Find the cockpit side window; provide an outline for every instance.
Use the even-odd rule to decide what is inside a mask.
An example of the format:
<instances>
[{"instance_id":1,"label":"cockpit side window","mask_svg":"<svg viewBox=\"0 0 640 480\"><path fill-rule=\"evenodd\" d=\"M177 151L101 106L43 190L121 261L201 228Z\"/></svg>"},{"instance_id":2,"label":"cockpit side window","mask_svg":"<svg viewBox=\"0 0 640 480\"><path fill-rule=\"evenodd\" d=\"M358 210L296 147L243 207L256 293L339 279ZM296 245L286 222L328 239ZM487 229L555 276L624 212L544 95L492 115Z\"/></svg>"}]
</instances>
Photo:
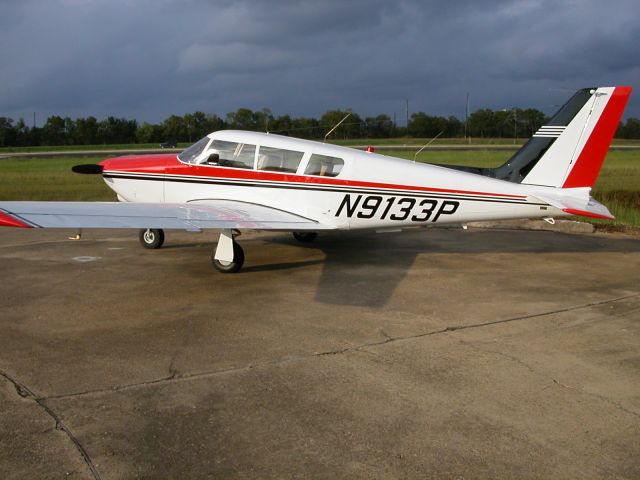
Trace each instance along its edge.
<instances>
[{"instance_id":1,"label":"cockpit side window","mask_svg":"<svg viewBox=\"0 0 640 480\"><path fill-rule=\"evenodd\" d=\"M207 145L210 141L210 137L204 137L183 151L178 155L179 160L186 163L194 163L196 159L203 151Z\"/></svg>"},{"instance_id":2,"label":"cockpit side window","mask_svg":"<svg viewBox=\"0 0 640 480\"><path fill-rule=\"evenodd\" d=\"M214 140L207 151L207 155L202 162L204 164L236 168L253 169L255 156L256 146L251 144Z\"/></svg>"},{"instance_id":3,"label":"cockpit side window","mask_svg":"<svg viewBox=\"0 0 640 480\"><path fill-rule=\"evenodd\" d=\"M312 154L305 170L305 175L311 175L335 177L339 175L344 165L344 160L340 158L316 154Z\"/></svg>"},{"instance_id":4,"label":"cockpit side window","mask_svg":"<svg viewBox=\"0 0 640 480\"><path fill-rule=\"evenodd\" d=\"M272 171L290 173L296 173L296 172L305 152L294 151L282 149L260 146L258 154L258 162L257 166L258 170Z\"/></svg>"}]
</instances>

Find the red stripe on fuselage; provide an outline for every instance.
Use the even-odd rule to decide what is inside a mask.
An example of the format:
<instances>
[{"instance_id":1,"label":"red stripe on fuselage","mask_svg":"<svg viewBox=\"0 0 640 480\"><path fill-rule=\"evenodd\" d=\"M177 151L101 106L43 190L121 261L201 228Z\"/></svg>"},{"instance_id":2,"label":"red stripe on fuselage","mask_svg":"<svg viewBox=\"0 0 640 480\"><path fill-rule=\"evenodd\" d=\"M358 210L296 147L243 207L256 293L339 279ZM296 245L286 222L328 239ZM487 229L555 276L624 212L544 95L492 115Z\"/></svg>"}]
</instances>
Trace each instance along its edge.
<instances>
[{"instance_id":1,"label":"red stripe on fuselage","mask_svg":"<svg viewBox=\"0 0 640 480\"><path fill-rule=\"evenodd\" d=\"M460 194L481 195L513 199L523 199L527 196L519 195L437 188L409 185L404 185L339 179L331 177L319 177L246 169L192 165L180 163L175 155L160 155L158 156L137 156L113 158L101 162L105 171L120 172L178 175L220 180L235 180L297 183L303 185L334 186L375 188L395 190L406 190L420 192L447 193Z\"/></svg>"},{"instance_id":2,"label":"red stripe on fuselage","mask_svg":"<svg viewBox=\"0 0 640 480\"><path fill-rule=\"evenodd\" d=\"M589 187L594 185L610 145L612 139L617 129L632 89L630 86L615 87L614 91L584 147L579 157L564 183L562 188Z\"/></svg>"}]
</instances>

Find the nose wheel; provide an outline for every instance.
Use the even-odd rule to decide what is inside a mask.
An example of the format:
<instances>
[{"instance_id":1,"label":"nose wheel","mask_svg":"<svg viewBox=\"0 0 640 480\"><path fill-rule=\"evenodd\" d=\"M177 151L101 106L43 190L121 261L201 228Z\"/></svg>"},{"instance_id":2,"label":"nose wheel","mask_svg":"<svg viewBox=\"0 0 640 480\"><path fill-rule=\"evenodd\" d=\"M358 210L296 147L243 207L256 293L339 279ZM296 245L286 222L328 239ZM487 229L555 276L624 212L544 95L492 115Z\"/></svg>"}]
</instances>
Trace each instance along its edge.
<instances>
[{"instance_id":1,"label":"nose wheel","mask_svg":"<svg viewBox=\"0 0 640 480\"><path fill-rule=\"evenodd\" d=\"M235 273L239 271L242 267L244 263L245 258L243 249L238 243L234 242L233 245L233 260L231 261L219 260L215 258L215 250L212 256L212 262L214 267L219 271L223 273Z\"/></svg>"}]
</instances>

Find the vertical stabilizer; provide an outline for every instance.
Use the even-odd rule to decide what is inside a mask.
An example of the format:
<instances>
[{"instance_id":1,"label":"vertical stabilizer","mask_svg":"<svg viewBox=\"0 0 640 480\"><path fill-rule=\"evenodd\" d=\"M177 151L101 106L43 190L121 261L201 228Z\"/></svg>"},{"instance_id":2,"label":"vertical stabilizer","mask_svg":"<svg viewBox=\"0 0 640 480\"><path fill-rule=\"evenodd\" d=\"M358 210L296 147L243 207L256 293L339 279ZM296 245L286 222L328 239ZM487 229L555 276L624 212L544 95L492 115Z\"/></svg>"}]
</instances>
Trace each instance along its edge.
<instances>
[{"instance_id":1,"label":"vertical stabilizer","mask_svg":"<svg viewBox=\"0 0 640 480\"><path fill-rule=\"evenodd\" d=\"M545 139L548 145L537 161L533 163L521 182L525 184L567 188L590 187L594 184L614 135L631 92L632 88L627 86L580 90L573 98L580 97L580 101L575 102L579 109L569 121L557 121L558 114L546 125L541 127L534 135L530 142L539 139ZM584 100L583 106L579 104Z\"/></svg>"}]
</instances>

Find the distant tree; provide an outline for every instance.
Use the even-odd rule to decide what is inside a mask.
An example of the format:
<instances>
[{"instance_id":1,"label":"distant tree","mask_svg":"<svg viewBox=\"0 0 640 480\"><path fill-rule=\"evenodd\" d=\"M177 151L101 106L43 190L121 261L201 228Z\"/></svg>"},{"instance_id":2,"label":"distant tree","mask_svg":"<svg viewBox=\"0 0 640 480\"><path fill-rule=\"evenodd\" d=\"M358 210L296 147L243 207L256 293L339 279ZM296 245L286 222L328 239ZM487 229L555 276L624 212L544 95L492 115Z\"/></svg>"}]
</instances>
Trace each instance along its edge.
<instances>
[{"instance_id":1,"label":"distant tree","mask_svg":"<svg viewBox=\"0 0 640 480\"><path fill-rule=\"evenodd\" d=\"M212 132L210 128L210 121L204 112L197 111L192 114L187 114L184 116L184 120L187 133L187 139L189 142L193 142Z\"/></svg>"},{"instance_id":2,"label":"distant tree","mask_svg":"<svg viewBox=\"0 0 640 480\"><path fill-rule=\"evenodd\" d=\"M408 133L410 136L417 137L433 138L442 133L446 132L448 126L448 122L446 118L426 115L424 112L418 112L411 115L408 127Z\"/></svg>"},{"instance_id":3,"label":"distant tree","mask_svg":"<svg viewBox=\"0 0 640 480\"><path fill-rule=\"evenodd\" d=\"M197 111L180 116L172 114L160 124L144 123L140 126L136 121L111 116L101 121L92 116L74 120L68 117L50 116L41 128L29 128L21 118L16 124L9 118L0 116L0 146L25 145L34 145L151 143L173 140L180 142L193 142L212 132L228 128L259 131L265 131L311 139L322 139L326 133L341 121L350 110L335 109L325 112L320 118L281 116L275 117L267 107L255 112L247 108L240 108L234 112L228 112L225 119L215 115ZM463 132L463 123L454 116L444 117L427 115L424 111L412 114L408 127L397 127L388 115L382 114L364 119L352 111L346 121L332 134L332 138L386 138L392 136L436 137L441 131L445 137L460 137ZM535 109L516 109L507 110L480 109L472 113L468 120L468 131L471 136L488 137L529 137L548 121L543 112ZM630 118L625 122L620 123L616 136L620 138L640 138L640 119Z\"/></svg>"},{"instance_id":4,"label":"distant tree","mask_svg":"<svg viewBox=\"0 0 640 480\"><path fill-rule=\"evenodd\" d=\"M463 135L463 124L457 117L453 116L449 116L446 120L446 125L445 130L444 137L451 138L459 137Z\"/></svg>"},{"instance_id":5,"label":"distant tree","mask_svg":"<svg viewBox=\"0 0 640 480\"><path fill-rule=\"evenodd\" d=\"M640 120L633 117L629 117L625 123L621 122L616 135L617 138L632 139L640 139Z\"/></svg>"},{"instance_id":6,"label":"distant tree","mask_svg":"<svg viewBox=\"0 0 640 480\"><path fill-rule=\"evenodd\" d=\"M275 117L271 125L270 126L269 131L277 133L283 135L296 134L293 132L294 126L293 121L289 115L284 115Z\"/></svg>"},{"instance_id":7,"label":"distant tree","mask_svg":"<svg viewBox=\"0 0 640 480\"><path fill-rule=\"evenodd\" d=\"M368 137L373 138L387 138L391 136L393 131L393 123L391 119L388 115L382 114L374 117L369 117L365 118L365 122L367 134Z\"/></svg>"},{"instance_id":8,"label":"distant tree","mask_svg":"<svg viewBox=\"0 0 640 480\"><path fill-rule=\"evenodd\" d=\"M163 140L188 141L187 128L183 117L175 115L172 115L163 121L162 130Z\"/></svg>"},{"instance_id":9,"label":"distant tree","mask_svg":"<svg viewBox=\"0 0 640 480\"><path fill-rule=\"evenodd\" d=\"M99 122L97 128L97 142L105 144L121 144L134 143L136 139L137 122L134 120L128 120L124 118L116 118L110 115L108 118Z\"/></svg>"},{"instance_id":10,"label":"distant tree","mask_svg":"<svg viewBox=\"0 0 640 480\"><path fill-rule=\"evenodd\" d=\"M85 118L78 118L75 122L75 129L72 135L73 143L77 145L92 145L97 143L98 131L98 122L96 118L92 116Z\"/></svg>"},{"instance_id":11,"label":"distant tree","mask_svg":"<svg viewBox=\"0 0 640 480\"><path fill-rule=\"evenodd\" d=\"M10 146L14 146L16 138L15 130L13 126L13 119L6 117L0 117L0 147Z\"/></svg>"},{"instance_id":12,"label":"distant tree","mask_svg":"<svg viewBox=\"0 0 640 480\"><path fill-rule=\"evenodd\" d=\"M255 131L269 131L271 125L273 125L275 120L272 114L270 109L264 108L260 111L254 112Z\"/></svg>"},{"instance_id":13,"label":"distant tree","mask_svg":"<svg viewBox=\"0 0 640 480\"><path fill-rule=\"evenodd\" d=\"M74 132L76 128L76 122L69 117L64 117L64 143L69 145L74 143L73 138Z\"/></svg>"},{"instance_id":14,"label":"distant tree","mask_svg":"<svg viewBox=\"0 0 640 480\"><path fill-rule=\"evenodd\" d=\"M341 121L350 112L350 116L332 133L333 138L354 138L363 137L366 130L365 125L360 116L356 113L349 110L345 111L337 109L328 111L323 114L320 119L320 124L324 131L322 137Z\"/></svg>"},{"instance_id":15,"label":"distant tree","mask_svg":"<svg viewBox=\"0 0 640 480\"><path fill-rule=\"evenodd\" d=\"M493 136L495 129L495 116L493 111L489 109L480 109L470 114L468 121L469 131L471 136L480 137L484 137Z\"/></svg>"},{"instance_id":16,"label":"distant tree","mask_svg":"<svg viewBox=\"0 0 640 480\"><path fill-rule=\"evenodd\" d=\"M29 145L29 128L26 124L23 118L20 118L14 126L15 138L15 146L24 146Z\"/></svg>"},{"instance_id":17,"label":"distant tree","mask_svg":"<svg viewBox=\"0 0 640 480\"><path fill-rule=\"evenodd\" d=\"M303 117L299 117L292 119L291 128L291 134L297 137L312 139L316 139L323 138L326 131L326 129L320 126L320 122L317 118Z\"/></svg>"},{"instance_id":18,"label":"distant tree","mask_svg":"<svg viewBox=\"0 0 640 480\"><path fill-rule=\"evenodd\" d=\"M43 128L34 127L29 129L28 130L26 145L31 146L38 146L46 144L43 139Z\"/></svg>"},{"instance_id":19,"label":"distant tree","mask_svg":"<svg viewBox=\"0 0 640 480\"><path fill-rule=\"evenodd\" d=\"M524 110L516 109L518 125L518 135L521 137L530 137L548 120L544 113L539 110L530 108Z\"/></svg>"},{"instance_id":20,"label":"distant tree","mask_svg":"<svg viewBox=\"0 0 640 480\"><path fill-rule=\"evenodd\" d=\"M204 130L203 136L212 132L225 129L227 128L227 124L223 119L218 116L214 114L208 114L206 118L205 122L203 126Z\"/></svg>"},{"instance_id":21,"label":"distant tree","mask_svg":"<svg viewBox=\"0 0 640 480\"><path fill-rule=\"evenodd\" d=\"M497 137L501 138L506 137L513 137L514 127L514 116L512 110L498 110L493 112L493 125L489 135L491 137Z\"/></svg>"},{"instance_id":22,"label":"distant tree","mask_svg":"<svg viewBox=\"0 0 640 480\"><path fill-rule=\"evenodd\" d=\"M625 132L626 138L633 139L640 139L640 119L631 117L627 119L625 126Z\"/></svg>"},{"instance_id":23,"label":"distant tree","mask_svg":"<svg viewBox=\"0 0 640 480\"><path fill-rule=\"evenodd\" d=\"M66 134L65 121L62 117L54 115L49 117L42 128L42 140L44 145L54 146L66 144Z\"/></svg>"},{"instance_id":24,"label":"distant tree","mask_svg":"<svg viewBox=\"0 0 640 480\"><path fill-rule=\"evenodd\" d=\"M162 128L161 126L156 124L151 124L146 122L137 127L136 134L136 139L137 143L156 143L164 141L163 137Z\"/></svg>"},{"instance_id":25,"label":"distant tree","mask_svg":"<svg viewBox=\"0 0 640 480\"><path fill-rule=\"evenodd\" d=\"M227 113L226 120L229 127L233 129L248 130L257 130L257 123L256 118L253 111L247 108L240 108L235 112L231 112Z\"/></svg>"}]
</instances>

